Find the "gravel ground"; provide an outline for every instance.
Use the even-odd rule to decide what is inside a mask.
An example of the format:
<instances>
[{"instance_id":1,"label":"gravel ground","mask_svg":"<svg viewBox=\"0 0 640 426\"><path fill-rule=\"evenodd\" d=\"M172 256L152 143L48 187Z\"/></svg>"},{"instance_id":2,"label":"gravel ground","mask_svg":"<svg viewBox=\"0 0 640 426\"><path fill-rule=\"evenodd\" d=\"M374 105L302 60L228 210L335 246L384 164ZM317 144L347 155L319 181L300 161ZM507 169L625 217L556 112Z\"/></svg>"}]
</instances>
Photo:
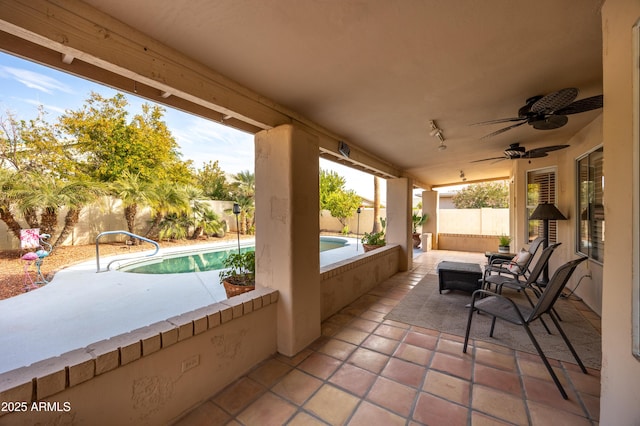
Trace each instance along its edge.
<instances>
[{"instance_id":1,"label":"gravel ground","mask_svg":"<svg viewBox=\"0 0 640 426\"><path fill-rule=\"evenodd\" d=\"M25 263L21 258L20 250L6 250L0 252L0 299L6 299L20 294L24 292L25 275L24 270ZM52 254L44 259L41 270L46 279L50 280L57 271L83 261L95 259L95 245L90 245L57 247ZM100 257L120 254L130 251L134 252L154 249L153 245L146 243L136 246L126 246L121 243L100 243ZM166 248L189 245L205 244L238 239L236 234L228 234L224 237L193 240L165 241L160 243L160 248ZM29 270L32 277L35 277L35 266L31 265Z\"/></svg>"}]
</instances>

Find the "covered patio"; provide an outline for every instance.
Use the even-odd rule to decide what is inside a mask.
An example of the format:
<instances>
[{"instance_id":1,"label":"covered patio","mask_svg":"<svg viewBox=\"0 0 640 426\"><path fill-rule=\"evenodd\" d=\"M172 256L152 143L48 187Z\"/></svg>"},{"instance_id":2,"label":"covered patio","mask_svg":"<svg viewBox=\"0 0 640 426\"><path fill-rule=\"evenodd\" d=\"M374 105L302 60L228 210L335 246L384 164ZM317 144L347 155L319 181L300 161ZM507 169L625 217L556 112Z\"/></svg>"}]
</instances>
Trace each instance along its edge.
<instances>
[{"instance_id":1,"label":"covered patio","mask_svg":"<svg viewBox=\"0 0 640 426\"><path fill-rule=\"evenodd\" d=\"M484 264L484 254L436 250L416 256L412 271L397 273L322 323L322 336L294 357L277 355L266 360L225 389L212 396L174 424L181 426L235 422L242 424L368 424L401 425L413 423L459 425L496 423L546 425L551 424L590 425L599 422L600 369L588 368L589 375L584 375L575 363L554 360L553 365L571 394L568 402L562 399L538 356L481 340L474 341L467 355L462 352L462 336L414 326L401 322L386 320L385 316L428 274L435 275L438 263L444 260ZM600 318L580 301L567 301L562 303L574 303L584 316L585 327L600 327ZM488 334L488 329L476 329L474 335Z\"/></svg>"},{"instance_id":2,"label":"covered patio","mask_svg":"<svg viewBox=\"0 0 640 426\"><path fill-rule=\"evenodd\" d=\"M572 0L513 4L501 2L342 2L327 7L323 2L226 2L200 3L101 1L0 0L0 49L255 134L257 291L204 310L188 313L2 376L0 392L4 400L72 401L73 412L59 414L61 420L103 420L115 409L123 423L168 423L199 407L193 416L224 413L246 424L277 404L276 416L299 413L303 422L305 404L313 404L314 420L364 422L384 408L390 420L427 422L443 411L461 413L481 424L488 418L533 425L561 415L573 420L625 425L637 422L637 396L640 391L638 240L640 191L638 133L638 34L632 29L640 16L640 5L626 0L591 0L577 8ZM596 372L582 383L568 363L557 364L572 390L569 403L550 391L533 358L476 343L470 355L453 355L460 341L451 336L383 321L383 315L431 267L428 260L413 260L411 245L411 198L416 187L423 190L423 211L431 215L426 231L438 236L437 186L508 177L511 183L510 224L515 248L529 244L529 187L532 174L552 170L555 203L568 220L558 221L554 239L563 243L552 261L552 269L581 254L578 161L602 147L605 156L606 202L598 206L608 238L601 257L585 261L575 277L589 276L575 293L602 319L602 382L595 383ZM318 247L318 159L320 155L387 179L387 247L327 271L320 271ZM604 108L571 115L566 126L546 132L525 124L493 135L501 127L469 126L479 122L515 116L527 98L571 87L580 88L580 98L604 94ZM328 386L355 366L371 372L380 385L366 392L352 390L337 419L323 408L345 389ZM293 371L309 373L314 369L319 391L309 401L279 403L278 379ZM518 377L509 414L493 405L495 393L505 394L504 384L484 382L478 372L497 364L512 366L507 375ZM476 162L501 155L516 139L529 149L569 145L542 157ZM256 389L256 398L230 410L221 391L248 373L240 382ZM349 362L354 353L372 349L353 336L363 333L373 340L390 339L395 349ZM397 385L413 395L411 408L383 407L379 398ZM13 412L0 418L16 425L28 418ZM415 369L420 379L407 389L403 377ZM45 413L29 413L29 421L49 420ZM362 307L360 297L374 302ZM376 361L385 366L372 373Z\"/></svg>"}]
</instances>

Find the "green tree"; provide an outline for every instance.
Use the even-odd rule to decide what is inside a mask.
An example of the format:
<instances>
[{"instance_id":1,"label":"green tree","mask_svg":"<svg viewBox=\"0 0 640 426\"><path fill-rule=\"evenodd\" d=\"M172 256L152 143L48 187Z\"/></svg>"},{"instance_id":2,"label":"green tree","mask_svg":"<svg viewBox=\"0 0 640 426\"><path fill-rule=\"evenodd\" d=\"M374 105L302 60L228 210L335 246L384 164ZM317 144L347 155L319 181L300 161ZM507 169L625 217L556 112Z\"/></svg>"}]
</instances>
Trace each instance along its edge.
<instances>
[{"instance_id":1,"label":"green tree","mask_svg":"<svg viewBox=\"0 0 640 426\"><path fill-rule=\"evenodd\" d=\"M221 169L217 160L213 162L210 161L204 165L202 169L198 169L195 174L196 183L202 190L205 197L215 200L231 200L231 193L232 189L227 181L225 172Z\"/></svg>"},{"instance_id":2,"label":"green tree","mask_svg":"<svg viewBox=\"0 0 640 426\"><path fill-rule=\"evenodd\" d=\"M509 187L507 181L496 181L468 185L451 198L456 208L460 209L481 208L509 208Z\"/></svg>"},{"instance_id":3,"label":"green tree","mask_svg":"<svg viewBox=\"0 0 640 426\"><path fill-rule=\"evenodd\" d=\"M143 104L141 113L134 116L132 120L128 122L127 101L123 94L117 94L111 98L105 98L93 91L82 107L76 111L68 111L60 117L61 129L75 140L76 148L82 160L80 164L81 169L96 180L106 182L113 182L119 179L123 173L137 174L142 181L164 180L168 179L177 182L189 182L192 178L189 168L190 163L181 161L177 143L162 120L164 109L156 105Z\"/></svg>"},{"instance_id":4,"label":"green tree","mask_svg":"<svg viewBox=\"0 0 640 426\"><path fill-rule=\"evenodd\" d=\"M147 206L157 197L153 194L154 186L151 182L142 179L138 173L133 173L129 171L124 171L119 178L110 184L110 188L113 195L121 200L124 210L124 214L129 233L135 233L135 221L139 206Z\"/></svg>"},{"instance_id":5,"label":"green tree","mask_svg":"<svg viewBox=\"0 0 640 426\"><path fill-rule=\"evenodd\" d=\"M362 203L362 199L352 190L345 190L346 180L333 171L327 171L320 169L320 209L329 211L332 216L339 220L343 227L342 232L348 233L347 219L355 214L358 207Z\"/></svg>"},{"instance_id":6,"label":"green tree","mask_svg":"<svg viewBox=\"0 0 640 426\"><path fill-rule=\"evenodd\" d=\"M179 215L183 214L187 215L190 211L190 206L188 193L184 185L180 185L165 179L164 181L157 181L152 183L152 189L149 193L148 204L152 210L152 219L151 224L144 237L151 238L156 237L159 233L160 225L166 217L171 214L175 214Z\"/></svg>"}]
</instances>

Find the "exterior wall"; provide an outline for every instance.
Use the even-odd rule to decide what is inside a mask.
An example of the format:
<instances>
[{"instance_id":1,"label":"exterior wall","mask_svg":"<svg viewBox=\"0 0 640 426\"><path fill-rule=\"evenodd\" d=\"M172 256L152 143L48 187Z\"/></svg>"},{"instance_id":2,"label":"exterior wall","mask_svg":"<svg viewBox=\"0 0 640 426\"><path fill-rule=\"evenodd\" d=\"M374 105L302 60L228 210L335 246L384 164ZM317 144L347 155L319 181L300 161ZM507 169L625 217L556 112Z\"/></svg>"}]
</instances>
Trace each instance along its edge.
<instances>
[{"instance_id":1,"label":"exterior wall","mask_svg":"<svg viewBox=\"0 0 640 426\"><path fill-rule=\"evenodd\" d=\"M358 223L358 215L356 214L351 218L348 219L347 224L351 233L362 235L366 232L370 233L373 227L373 223L374 219L373 214L373 208L363 208L360 214L359 226ZM322 210L320 213L320 231L326 231L340 233L342 229L342 226L338 220L332 216L328 210ZM386 218L386 208L380 208L379 217Z\"/></svg>"},{"instance_id":2,"label":"exterior wall","mask_svg":"<svg viewBox=\"0 0 640 426\"><path fill-rule=\"evenodd\" d=\"M126 230L127 226L124 218L121 201L110 197L105 197L97 202L86 207L81 211L79 221L63 244L68 245L79 245L94 244L97 236L102 232L116 230ZM224 212L232 208L233 201L215 201L210 200L205 201L228 225L228 232L236 232L236 223L234 214ZM0 221L0 250L14 250L20 248L20 241L9 232L6 225ZM147 228L151 215L150 209L146 208L140 210L136 218L136 233L143 235ZM62 209L58 216L58 232L63 228L66 209ZM105 237L104 241L124 241L125 235ZM19 217L19 221L27 229L26 223Z\"/></svg>"},{"instance_id":3,"label":"exterior wall","mask_svg":"<svg viewBox=\"0 0 640 426\"><path fill-rule=\"evenodd\" d=\"M32 400L59 404L61 411L52 416L52 411L0 412L0 425L62 424L113 425L153 425L170 423L253 368L257 364L276 352L276 316L278 293L270 289L262 288L213 305L103 341L75 351L0 375L0 401L26 401L30 408ZM65 403L69 404L70 411L64 412Z\"/></svg>"},{"instance_id":4,"label":"exterior wall","mask_svg":"<svg viewBox=\"0 0 640 426\"><path fill-rule=\"evenodd\" d=\"M488 236L464 234L439 234L438 239L438 250L445 250L464 251L473 252L481 252L483 253L489 251L494 252L498 250L499 240L498 236Z\"/></svg>"},{"instance_id":5,"label":"exterior wall","mask_svg":"<svg viewBox=\"0 0 640 426\"><path fill-rule=\"evenodd\" d=\"M640 418L638 403L640 392L640 361L632 355L632 301L633 257L639 254L633 253L632 212L631 205L632 195L634 138L633 123L638 114L633 108L633 92L638 89L638 82L633 82L633 69L638 67L638 58L632 58L632 27L640 19L640 2L624 0L606 0L602 9L604 92L605 105L603 123L606 187L605 209L607 240L603 276L602 327L603 367L601 373L600 425L637 425Z\"/></svg>"},{"instance_id":6,"label":"exterior wall","mask_svg":"<svg viewBox=\"0 0 640 426\"><path fill-rule=\"evenodd\" d=\"M510 235L509 224L509 209L502 209L483 208L479 209L441 209L438 216L439 224L439 232L446 234L464 234L487 235Z\"/></svg>"},{"instance_id":7,"label":"exterior wall","mask_svg":"<svg viewBox=\"0 0 640 426\"><path fill-rule=\"evenodd\" d=\"M398 245L388 245L383 247L350 259L322 268L320 272L321 286L321 317L323 321L357 299L380 283L398 272L398 263L401 250Z\"/></svg>"}]
</instances>

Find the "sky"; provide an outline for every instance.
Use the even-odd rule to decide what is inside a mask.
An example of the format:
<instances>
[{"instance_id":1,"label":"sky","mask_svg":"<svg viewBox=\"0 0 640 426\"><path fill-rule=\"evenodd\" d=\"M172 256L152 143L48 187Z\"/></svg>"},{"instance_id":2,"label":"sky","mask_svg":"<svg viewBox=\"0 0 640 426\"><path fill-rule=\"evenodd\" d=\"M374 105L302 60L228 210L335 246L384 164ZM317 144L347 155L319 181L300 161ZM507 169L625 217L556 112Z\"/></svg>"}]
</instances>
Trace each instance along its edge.
<instances>
[{"instance_id":1,"label":"sky","mask_svg":"<svg viewBox=\"0 0 640 426\"><path fill-rule=\"evenodd\" d=\"M0 117L6 118L7 113L11 112L17 119L29 120L37 117L38 107L42 106L47 113L46 120L52 124L66 110L78 110L93 90L105 97L112 97L118 92L114 89L10 55L0 52ZM201 168L204 163L217 160L222 170L231 174L247 170L254 172L254 150L253 135L189 114L165 106L164 119L180 148L183 160L192 160L195 168ZM346 179L346 188L354 190L357 194L368 199L373 199L373 176L320 158L320 167L335 171ZM140 112L142 104L150 101L125 93L132 115ZM381 189L382 200L384 204L385 190L384 184Z\"/></svg>"}]
</instances>

